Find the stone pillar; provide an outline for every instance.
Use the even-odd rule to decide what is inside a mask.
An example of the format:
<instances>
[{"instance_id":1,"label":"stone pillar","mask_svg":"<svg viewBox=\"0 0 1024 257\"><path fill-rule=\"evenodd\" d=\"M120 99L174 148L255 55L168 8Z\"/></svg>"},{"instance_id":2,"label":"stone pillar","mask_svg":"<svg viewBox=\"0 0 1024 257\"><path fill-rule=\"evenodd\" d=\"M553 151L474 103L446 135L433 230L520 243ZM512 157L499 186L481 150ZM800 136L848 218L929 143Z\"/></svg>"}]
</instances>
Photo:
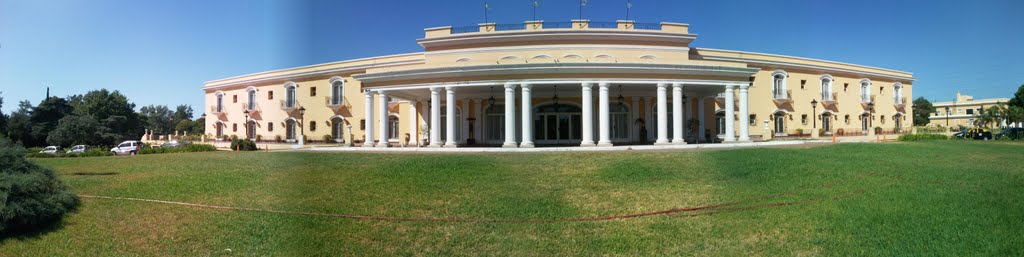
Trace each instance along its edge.
<instances>
[{"instance_id":1,"label":"stone pillar","mask_svg":"<svg viewBox=\"0 0 1024 257\"><path fill-rule=\"evenodd\" d=\"M430 111L430 126L429 130L430 136L430 147L441 147L443 143L441 142L440 135L440 93L441 87L430 87L431 94Z\"/></svg>"},{"instance_id":2,"label":"stone pillar","mask_svg":"<svg viewBox=\"0 0 1024 257\"><path fill-rule=\"evenodd\" d=\"M738 86L739 88L739 108L740 132L738 141L745 142L750 142L751 140L749 136L749 122L748 95L748 90L749 84L742 84Z\"/></svg>"},{"instance_id":3,"label":"stone pillar","mask_svg":"<svg viewBox=\"0 0 1024 257\"><path fill-rule=\"evenodd\" d=\"M736 141L735 134L735 109L734 96L733 92L736 85L726 85L724 95L725 93L725 112L724 116L725 122L725 135L724 142L732 142Z\"/></svg>"},{"instance_id":4,"label":"stone pillar","mask_svg":"<svg viewBox=\"0 0 1024 257\"><path fill-rule=\"evenodd\" d=\"M706 142L706 134L705 129L706 131L705 120L705 106L706 104L705 97L701 96L702 97L698 97L698 106L697 110L698 122L699 126L698 127L698 137L697 142Z\"/></svg>"},{"instance_id":5,"label":"stone pillar","mask_svg":"<svg viewBox=\"0 0 1024 257\"><path fill-rule=\"evenodd\" d=\"M445 142L444 147L457 147L455 135L457 121L456 112L456 103L455 98L456 88L449 86L445 88L446 90L446 122L445 126L446 130Z\"/></svg>"},{"instance_id":6,"label":"stone pillar","mask_svg":"<svg viewBox=\"0 0 1024 257\"><path fill-rule=\"evenodd\" d=\"M508 83L504 85L505 91L505 103L504 107L505 111L505 136L503 147L510 148L514 148L518 146L515 140L515 92L516 84Z\"/></svg>"},{"instance_id":7,"label":"stone pillar","mask_svg":"<svg viewBox=\"0 0 1024 257\"><path fill-rule=\"evenodd\" d=\"M365 147L370 147L374 146L374 117L373 112L374 92L368 90L364 92L365 96L364 105L364 120L365 132L364 136L365 140L362 146Z\"/></svg>"},{"instance_id":8,"label":"stone pillar","mask_svg":"<svg viewBox=\"0 0 1024 257\"><path fill-rule=\"evenodd\" d=\"M612 142L610 141L609 124L609 98L608 100L609 92L609 83L605 82L600 82L599 86L599 137L598 146L612 146Z\"/></svg>"},{"instance_id":9,"label":"stone pillar","mask_svg":"<svg viewBox=\"0 0 1024 257\"><path fill-rule=\"evenodd\" d=\"M673 91L673 118L672 116L673 124L673 138L671 142L673 144L686 144L684 133L684 127L685 113L683 110L683 105L684 103L682 98L683 94L683 83L672 83Z\"/></svg>"},{"instance_id":10,"label":"stone pillar","mask_svg":"<svg viewBox=\"0 0 1024 257\"><path fill-rule=\"evenodd\" d=\"M409 108L409 115L410 117L408 126L409 128L410 146L420 146L419 134L418 125L418 114L417 107L420 101L412 100L409 103L410 107Z\"/></svg>"},{"instance_id":11,"label":"stone pillar","mask_svg":"<svg viewBox=\"0 0 1024 257\"><path fill-rule=\"evenodd\" d=\"M379 97L378 110L379 131L377 147L389 147L389 121L389 115L388 104L389 100L387 95L383 90L378 92Z\"/></svg>"},{"instance_id":12,"label":"stone pillar","mask_svg":"<svg viewBox=\"0 0 1024 257\"><path fill-rule=\"evenodd\" d=\"M582 102L581 127L582 125L581 136L582 139L581 146L594 146L595 144L593 138L593 98L592 89L593 83L585 82L582 85L581 98Z\"/></svg>"},{"instance_id":13,"label":"stone pillar","mask_svg":"<svg viewBox=\"0 0 1024 257\"><path fill-rule=\"evenodd\" d=\"M667 96L667 91L668 83L657 83L657 98L656 102L657 106L657 139L654 144L657 145L669 144L668 135L668 119Z\"/></svg>"},{"instance_id":14,"label":"stone pillar","mask_svg":"<svg viewBox=\"0 0 1024 257\"><path fill-rule=\"evenodd\" d=\"M521 125L522 141L519 146L521 148L530 148L534 147L533 139L532 116L532 84L521 84L520 86L522 94L521 107L522 108L521 113L522 118Z\"/></svg>"}]
</instances>

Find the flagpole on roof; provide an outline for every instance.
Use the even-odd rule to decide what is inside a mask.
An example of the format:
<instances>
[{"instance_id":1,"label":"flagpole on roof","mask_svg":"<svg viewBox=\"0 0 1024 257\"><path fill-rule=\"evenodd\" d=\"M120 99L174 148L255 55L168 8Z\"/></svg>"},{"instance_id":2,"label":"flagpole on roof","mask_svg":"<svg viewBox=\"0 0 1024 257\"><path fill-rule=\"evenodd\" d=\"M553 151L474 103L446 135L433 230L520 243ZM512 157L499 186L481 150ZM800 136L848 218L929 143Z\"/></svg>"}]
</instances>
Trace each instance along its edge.
<instances>
[{"instance_id":1,"label":"flagpole on roof","mask_svg":"<svg viewBox=\"0 0 1024 257\"><path fill-rule=\"evenodd\" d=\"M488 16L488 12L490 8L490 6L488 2L486 0L484 6L485 19L485 23L488 23L489 21Z\"/></svg>"},{"instance_id":2,"label":"flagpole on roof","mask_svg":"<svg viewBox=\"0 0 1024 257\"><path fill-rule=\"evenodd\" d=\"M531 20L535 21L537 20L536 17L536 9L540 6L539 1L540 0L534 0L532 6L533 4L533 19Z\"/></svg>"},{"instance_id":3,"label":"flagpole on roof","mask_svg":"<svg viewBox=\"0 0 1024 257\"><path fill-rule=\"evenodd\" d=\"M626 20L629 20L629 13L632 6L631 0L627 0L626 9Z\"/></svg>"}]
</instances>

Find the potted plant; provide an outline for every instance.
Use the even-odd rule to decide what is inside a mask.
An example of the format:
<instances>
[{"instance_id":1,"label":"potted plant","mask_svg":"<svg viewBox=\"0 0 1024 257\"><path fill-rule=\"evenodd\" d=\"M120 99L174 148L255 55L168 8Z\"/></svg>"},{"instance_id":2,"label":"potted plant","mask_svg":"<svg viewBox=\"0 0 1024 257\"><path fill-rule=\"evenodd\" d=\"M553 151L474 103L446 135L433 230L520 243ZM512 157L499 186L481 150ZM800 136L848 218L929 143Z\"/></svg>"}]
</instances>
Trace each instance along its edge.
<instances>
[{"instance_id":1,"label":"potted plant","mask_svg":"<svg viewBox=\"0 0 1024 257\"><path fill-rule=\"evenodd\" d=\"M275 142L280 143L282 142L282 136L280 135L275 135L274 140Z\"/></svg>"},{"instance_id":2,"label":"potted plant","mask_svg":"<svg viewBox=\"0 0 1024 257\"><path fill-rule=\"evenodd\" d=\"M824 128L819 128L818 131L818 135L820 136L825 135L825 131Z\"/></svg>"},{"instance_id":3,"label":"potted plant","mask_svg":"<svg viewBox=\"0 0 1024 257\"><path fill-rule=\"evenodd\" d=\"M875 127L874 129L876 134L878 134L882 133L882 128L880 127Z\"/></svg>"},{"instance_id":4,"label":"potted plant","mask_svg":"<svg viewBox=\"0 0 1024 257\"><path fill-rule=\"evenodd\" d=\"M803 134L803 130L802 128L798 128L797 130L796 128L796 132L797 136L802 136Z\"/></svg>"},{"instance_id":5,"label":"potted plant","mask_svg":"<svg viewBox=\"0 0 1024 257\"><path fill-rule=\"evenodd\" d=\"M325 144L330 142L334 141L334 137L331 135L327 134L322 137L323 139Z\"/></svg>"},{"instance_id":6,"label":"potted plant","mask_svg":"<svg viewBox=\"0 0 1024 257\"><path fill-rule=\"evenodd\" d=\"M837 130L837 134L839 135L843 135L844 133L844 129L840 129L842 128L838 129Z\"/></svg>"}]
</instances>

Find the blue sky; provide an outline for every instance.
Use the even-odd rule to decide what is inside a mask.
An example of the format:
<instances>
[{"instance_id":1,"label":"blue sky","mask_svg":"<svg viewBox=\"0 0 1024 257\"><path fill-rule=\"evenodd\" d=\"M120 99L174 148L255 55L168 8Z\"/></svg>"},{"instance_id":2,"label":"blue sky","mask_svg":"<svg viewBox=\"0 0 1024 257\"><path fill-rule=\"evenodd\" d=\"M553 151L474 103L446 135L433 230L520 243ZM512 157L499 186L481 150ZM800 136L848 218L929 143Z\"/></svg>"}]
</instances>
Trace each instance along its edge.
<instances>
[{"instance_id":1,"label":"blue sky","mask_svg":"<svg viewBox=\"0 0 1024 257\"><path fill-rule=\"evenodd\" d=\"M423 36L423 27L472 25L483 21L483 0L381 1L240 1L177 0L169 1L93 0L0 0L0 90L5 101L3 112L10 113L22 99L36 103L43 98L48 85L54 95L65 96L102 88L122 91L139 107L150 104L191 104L198 112L204 109L201 87L205 81L263 71L348 59L420 51L414 40ZM819 0L739 1L635 0L630 15L639 22L689 22L691 32L699 35L691 46L770 53L830 60L909 71L916 77L914 95L934 100L950 100L958 89L979 98L1008 97L1024 82L1024 0L937 1L823 1ZM489 14L491 22L518 23L531 18L531 0L493 0ZM590 0L584 11L584 18L596 21L613 21L625 17L625 0ZM578 18L578 0L542 0L537 19L559 22Z\"/></svg>"}]
</instances>

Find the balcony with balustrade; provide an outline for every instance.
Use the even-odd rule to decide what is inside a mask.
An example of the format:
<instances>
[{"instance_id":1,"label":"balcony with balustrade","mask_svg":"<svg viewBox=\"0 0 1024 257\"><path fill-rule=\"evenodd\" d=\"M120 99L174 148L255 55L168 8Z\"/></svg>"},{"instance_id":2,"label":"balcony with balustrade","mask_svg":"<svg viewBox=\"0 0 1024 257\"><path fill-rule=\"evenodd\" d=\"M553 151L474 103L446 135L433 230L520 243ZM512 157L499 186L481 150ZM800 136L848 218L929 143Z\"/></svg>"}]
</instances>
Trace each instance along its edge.
<instances>
[{"instance_id":1,"label":"balcony with balustrade","mask_svg":"<svg viewBox=\"0 0 1024 257\"><path fill-rule=\"evenodd\" d=\"M294 101L280 100L280 108L286 112L289 112L297 110L302 107L298 102L299 101Z\"/></svg>"},{"instance_id":2,"label":"balcony with balustrade","mask_svg":"<svg viewBox=\"0 0 1024 257\"><path fill-rule=\"evenodd\" d=\"M792 102L792 94L791 90L786 90L781 92L777 91L773 92L773 100L775 103L780 105Z\"/></svg>"},{"instance_id":3,"label":"balcony with balustrade","mask_svg":"<svg viewBox=\"0 0 1024 257\"><path fill-rule=\"evenodd\" d=\"M836 104L837 102L838 92L830 92L832 93L826 92L822 92L821 95L821 103L825 106L831 106Z\"/></svg>"},{"instance_id":4,"label":"balcony with balustrade","mask_svg":"<svg viewBox=\"0 0 1024 257\"><path fill-rule=\"evenodd\" d=\"M327 96L323 99L325 99L325 105L333 110L339 110L343 108L350 108L351 106L349 102L343 97L339 97Z\"/></svg>"},{"instance_id":5,"label":"balcony with balustrade","mask_svg":"<svg viewBox=\"0 0 1024 257\"><path fill-rule=\"evenodd\" d=\"M894 100L894 106L899 109L902 108L904 108L906 104L906 97L895 97Z\"/></svg>"},{"instance_id":6,"label":"balcony with balustrade","mask_svg":"<svg viewBox=\"0 0 1024 257\"><path fill-rule=\"evenodd\" d=\"M875 102L875 95L864 95L862 94L860 98L861 98L861 101L860 102L862 106L862 108L867 109L869 109L869 105Z\"/></svg>"}]
</instances>

